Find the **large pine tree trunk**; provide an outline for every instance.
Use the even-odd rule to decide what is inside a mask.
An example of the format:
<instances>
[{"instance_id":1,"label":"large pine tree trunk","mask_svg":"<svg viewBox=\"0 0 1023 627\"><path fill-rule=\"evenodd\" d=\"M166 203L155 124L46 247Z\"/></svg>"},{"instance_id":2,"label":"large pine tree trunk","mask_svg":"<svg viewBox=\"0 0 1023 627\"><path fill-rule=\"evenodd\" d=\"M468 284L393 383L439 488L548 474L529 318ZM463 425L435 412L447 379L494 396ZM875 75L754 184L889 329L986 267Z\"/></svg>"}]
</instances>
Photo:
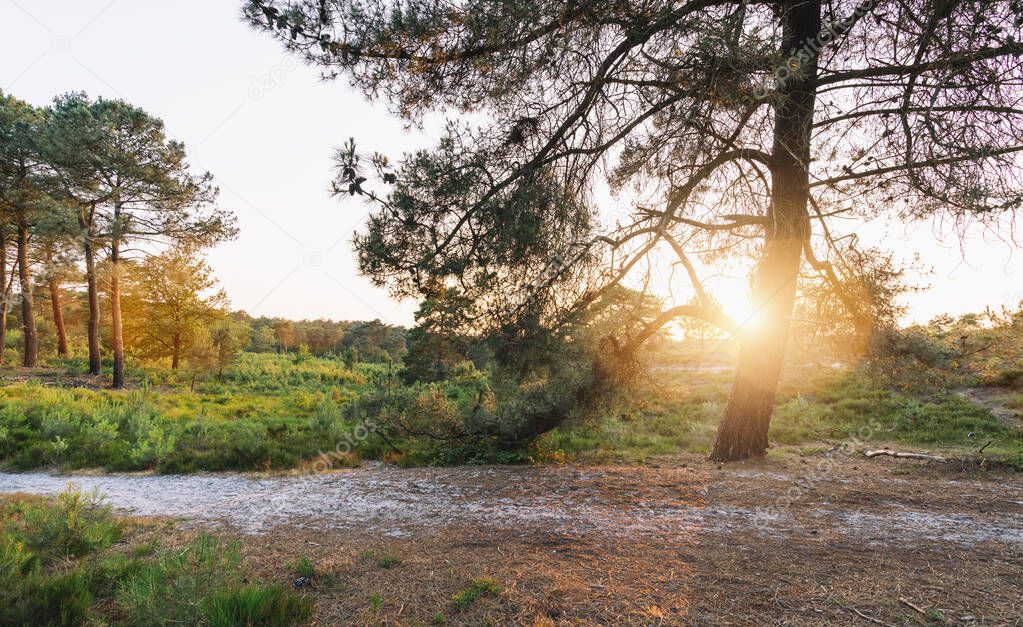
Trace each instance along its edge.
<instances>
[{"instance_id":1,"label":"large pine tree trunk","mask_svg":"<svg viewBox=\"0 0 1023 627\"><path fill-rule=\"evenodd\" d=\"M783 56L800 58L801 66L778 84L774 133L771 204L762 255L754 276L753 297L758 309L757 320L742 334L739 365L711 458L722 461L764 456L768 445L768 431L789 331L789 320L795 300L797 278L802 258L802 246L809 233L808 215L810 146L815 101L816 47L803 47L815 39L821 28L821 0L787 0L783 6Z\"/></svg>"},{"instance_id":2,"label":"large pine tree trunk","mask_svg":"<svg viewBox=\"0 0 1023 627\"><path fill-rule=\"evenodd\" d=\"M711 458L720 461L736 460L765 455L768 444L768 430L788 336L789 318L795 300L796 278L800 262L801 242L786 238L770 242L759 264L754 282L755 302L762 304L756 319L748 324L740 350L739 364Z\"/></svg>"},{"instance_id":3,"label":"large pine tree trunk","mask_svg":"<svg viewBox=\"0 0 1023 627\"><path fill-rule=\"evenodd\" d=\"M112 388L119 389L124 387L124 356L123 329L121 317L120 286L120 274L121 270L120 257L120 242L118 234L121 207L119 202L115 202L114 214L115 232L111 242L111 260L112 266L110 290L111 306L113 367L113 375Z\"/></svg>"},{"instance_id":4,"label":"large pine tree trunk","mask_svg":"<svg viewBox=\"0 0 1023 627\"><path fill-rule=\"evenodd\" d=\"M62 313L60 290L60 280L55 276L51 276L48 282L48 286L52 309L52 313L58 342L58 356L63 357L68 357L68 346L67 342L66 329Z\"/></svg>"},{"instance_id":5,"label":"large pine tree trunk","mask_svg":"<svg viewBox=\"0 0 1023 627\"><path fill-rule=\"evenodd\" d=\"M22 362L24 367L36 367L38 363L38 340L34 314L33 287L28 255L29 231L28 225L22 216L18 221L17 243L18 271L21 290L21 299L23 338L23 358Z\"/></svg>"},{"instance_id":6,"label":"large pine tree trunk","mask_svg":"<svg viewBox=\"0 0 1023 627\"><path fill-rule=\"evenodd\" d=\"M102 374L100 345L99 338L100 315L94 245L91 235L87 235L84 244L84 250L89 311L87 332L89 352L89 374L94 375Z\"/></svg>"}]
</instances>

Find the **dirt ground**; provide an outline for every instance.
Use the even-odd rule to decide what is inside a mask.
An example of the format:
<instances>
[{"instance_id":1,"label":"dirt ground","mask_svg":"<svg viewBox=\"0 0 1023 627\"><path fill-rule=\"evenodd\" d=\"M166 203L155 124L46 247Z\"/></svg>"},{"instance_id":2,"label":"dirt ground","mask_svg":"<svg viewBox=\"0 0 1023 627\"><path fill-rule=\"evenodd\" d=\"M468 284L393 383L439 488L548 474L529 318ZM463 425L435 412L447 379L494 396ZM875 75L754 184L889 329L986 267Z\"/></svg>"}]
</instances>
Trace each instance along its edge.
<instances>
[{"instance_id":1,"label":"dirt ground","mask_svg":"<svg viewBox=\"0 0 1023 627\"><path fill-rule=\"evenodd\" d=\"M651 508L683 502L691 509L711 514L691 517L696 523L623 533L530 525L458 525L419 530L399 538L282 527L250 540L250 555L264 576L283 577L280 565L301 555L308 556L322 573L309 590L316 598L319 624L428 624L432 621L454 624L591 625L933 624L1018 624L1023 622L1023 483L1018 475L978 474L931 464L890 460L835 459L818 475L824 456L719 467L697 458L666 468L606 469L599 496L627 513L639 499ZM451 597L477 577L492 577L503 589L496 598L484 598L468 609L455 608ZM496 499L500 494L545 489L525 481L515 486L494 486ZM381 555L401 559L395 566L381 567Z\"/></svg>"},{"instance_id":2,"label":"dirt ground","mask_svg":"<svg viewBox=\"0 0 1023 627\"><path fill-rule=\"evenodd\" d=\"M202 475L196 477L74 476L74 481L106 490L113 505L141 514L176 516L181 535L211 526L244 539L248 560L261 576L294 584L297 575L290 563L307 556L318 573L303 589L316 599L316 624L399 625L452 624L536 625L993 624L1023 624L1023 475L910 460L850 457L835 453L800 457L793 455L721 466L696 456L675 457L647 467L575 466L427 469L367 468L309 477ZM0 474L0 491L51 492L68 477ZM477 578L493 579L501 590L460 608L452 598ZM275 514L255 521L254 513L269 509Z\"/></svg>"}]
</instances>

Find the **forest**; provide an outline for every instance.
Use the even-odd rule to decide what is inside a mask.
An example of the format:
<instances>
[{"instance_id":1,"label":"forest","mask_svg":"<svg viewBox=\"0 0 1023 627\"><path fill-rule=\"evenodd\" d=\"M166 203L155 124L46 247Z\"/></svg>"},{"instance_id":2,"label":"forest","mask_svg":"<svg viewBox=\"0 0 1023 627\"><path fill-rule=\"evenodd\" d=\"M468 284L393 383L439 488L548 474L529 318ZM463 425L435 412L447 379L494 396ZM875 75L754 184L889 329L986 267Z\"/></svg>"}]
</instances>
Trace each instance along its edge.
<instances>
[{"instance_id":1,"label":"forest","mask_svg":"<svg viewBox=\"0 0 1023 627\"><path fill-rule=\"evenodd\" d=\"M116 90L17 93L19 76L0 92L0 624L394 625L1015 624L1023 614L1023 300L1010 271L965 252L1016 251L1014 223L1023 202L1023 4L1015 0L699 0L622 2L234 0L235 20L215 27L285 56L246 107L289 96L282 77L355 96L403 124L399 142L347 111L344 135L332 137L319 196L360 217L343 241L365 289L325 280L318 290L344 289L345 306L328 313L312 294L286 310L242 308L233 296L271 279L234 273L294 237L277 223L273 240L242 227L246 201L198 162L206 141L183 141L174 127L187 117L139 88L141 107ZM983 270L984 301L962 301L953 278L927 269L941 262L931 237ZM251 129L249 152L285 171L292 119ZM377 295L416 307L412 318L355 319L353 306ZM922 315L920 294L941 294L945 313ZM109 6L91 20L136 25ZM921 224L926 237L894 235ZM273 183L301 198L285 175ZM306 91L289 103L298 118Z\"/></svg>"}]
</instances>

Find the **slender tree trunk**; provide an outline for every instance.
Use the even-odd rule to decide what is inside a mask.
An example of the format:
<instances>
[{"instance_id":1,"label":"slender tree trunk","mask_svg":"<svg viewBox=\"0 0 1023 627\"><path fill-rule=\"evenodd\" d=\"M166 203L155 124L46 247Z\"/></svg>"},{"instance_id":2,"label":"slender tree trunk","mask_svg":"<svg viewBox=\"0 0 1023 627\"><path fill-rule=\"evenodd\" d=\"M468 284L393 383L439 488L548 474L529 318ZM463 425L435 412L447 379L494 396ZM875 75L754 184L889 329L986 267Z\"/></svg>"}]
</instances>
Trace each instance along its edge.
<instances>
[{"instance_id":1,"label":"slender tree trunk","mask_svg":"<svg viewBox=\"0 0 1023 627\"><path fill-rule=\"evenodd\" d=\"M6 234L0 226L0 367L4 364L7 323L8 306L10 294L7 275L7 243Z\"/></svg>"},{"instance_id":2,"label":"slender tree trunk","mask_svg":"<svg viewBox=\"0 0 1023 627\"><path fill-rule=\"evenodd\" d=\"M110 291L111 305L112 340L113 364L113 373L112 388L119 389L124 387L124 358L123 327L121 318L120 295L120 274L121 268L117 258L116 245L112 253L112 267Z\"/></svg>"},{"instance_id":3,"label":"slender tree trunk","mask_svg":"<svg viewBox=\"0 0 1023 627\"><path fill-rule=\"evenodd\" d=\"M120 288L120 274L121 270L120 255L119 221L121 212L120 202L115 202L114 209L114 234L111 240L111 260L112 266L110 292L111 305L113 367L113 375L112 388L119 389L124 388L124 356L123 329L121 317Z\"/></svg>"},{"instance_id":4,"label":"slender tree trunk","mask_svg":"<svg viewBox=\"0 0 1023 627\"><path fill-rule=\"evenodd\" d=\"M29 264L28 251L29 230L28 225L23 217L19 217L17 238L18 271L21 290L21 298L23 337L23 367L36 367L38 363L38 340L34 314L33 288Z\"/></svg>"},{"instance_id":5,"label":"slender tree trunk","mask_svg":"<svg viewBox=\"0 0 1023 627\"><path fill-rule=\"evenodd\" d=\"M171 366L172 370L177 370L179 367L181 344L181 338L179 333L175 333L172 338L172 364Z\"/></svg>"},{"instance_id":6,"label":"slender tree trunk","mask_svg":"<svg viewBox=\"0 0 1023 627\"><path fill-rule=\"evenodd\" d=\"M6 340L7 322L8 312L6 298L2 302L2 308L0 308L0 366L4 365L5 344Z\"/></svg>"},{"instance_id":7,"label":"slender tree trunk","mask_svg":"<svg viewBox=\"0 0 1023 627\"><path fill-rule=\"evenodd\" d=\"M60 282L57 277L51 276L48 282L53 317L58 343L58 356L63 357L68 357L68 348L65 324L62 313L60 290Z\"/></svg>"},{"instance_id":8,"label":"slender tree trunk","mask_svg":"<svg viewBox=\"0 0 1023 627\"><path fill-rule=\"evenodd\" d=\"M783 5L783 55L799 59L802 67L789 75L778 87L774 133L771 204L763 251L754 276L754 302L758 308L757 322L743 333L738 368L711 458L724 461L764 456L768 445L768 430L789 332L789 320L795 300L797 279L802 257L803 243L809 235L808 217L810 142L815 102L816 47L804 47L815 39L821 28L821 0L787 0Z\"/></svg>"},{"instance_id":9,"label":"slender tree trunk","mask_svg":"<svg viewBox=\"0 0 1023 627\"><path fill-rule=\"evenodd\" d=\"M91 375L102 375L100 344L99 339L100 313L95 258L95 249L91 234L87 234L84 245L89 312L88 321L89 371Z\"/></svg>"}]
</instances>

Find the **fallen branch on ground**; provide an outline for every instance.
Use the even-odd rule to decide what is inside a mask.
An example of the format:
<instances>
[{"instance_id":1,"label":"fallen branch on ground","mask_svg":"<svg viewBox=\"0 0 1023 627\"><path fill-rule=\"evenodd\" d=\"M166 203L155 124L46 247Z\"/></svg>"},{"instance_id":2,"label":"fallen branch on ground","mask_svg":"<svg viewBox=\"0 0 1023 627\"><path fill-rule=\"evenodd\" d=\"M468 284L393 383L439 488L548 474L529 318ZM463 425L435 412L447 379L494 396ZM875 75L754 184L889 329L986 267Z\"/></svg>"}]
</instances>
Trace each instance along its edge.
<instances>
[{"instance_id":1,"label":"fallen branch on ground","mask_svg":"<svg viewBox=\"0 0 1023 627\"><path fill-rule=\"evenodd\" d=\"M879 450L868 450L864 451L864 455L868 458L880 456L889 456L899 458L920 459L945 463L949 461L947 458L921 453L900 452L887 449L881 449Z\"/></svg>"},{"instance_id":2,"label":"fallen branch on ground","mask_svg":"<svg viewBox=\"0 0 1023 627\"><path fill-rule=\"evenodd\" d=\"M895 627L890 624L868 615L862 612L854 607L850 606L842 606L852 611L865 620L877 624L882 625L886 627Z\"/></svg>"}]
</instances>

